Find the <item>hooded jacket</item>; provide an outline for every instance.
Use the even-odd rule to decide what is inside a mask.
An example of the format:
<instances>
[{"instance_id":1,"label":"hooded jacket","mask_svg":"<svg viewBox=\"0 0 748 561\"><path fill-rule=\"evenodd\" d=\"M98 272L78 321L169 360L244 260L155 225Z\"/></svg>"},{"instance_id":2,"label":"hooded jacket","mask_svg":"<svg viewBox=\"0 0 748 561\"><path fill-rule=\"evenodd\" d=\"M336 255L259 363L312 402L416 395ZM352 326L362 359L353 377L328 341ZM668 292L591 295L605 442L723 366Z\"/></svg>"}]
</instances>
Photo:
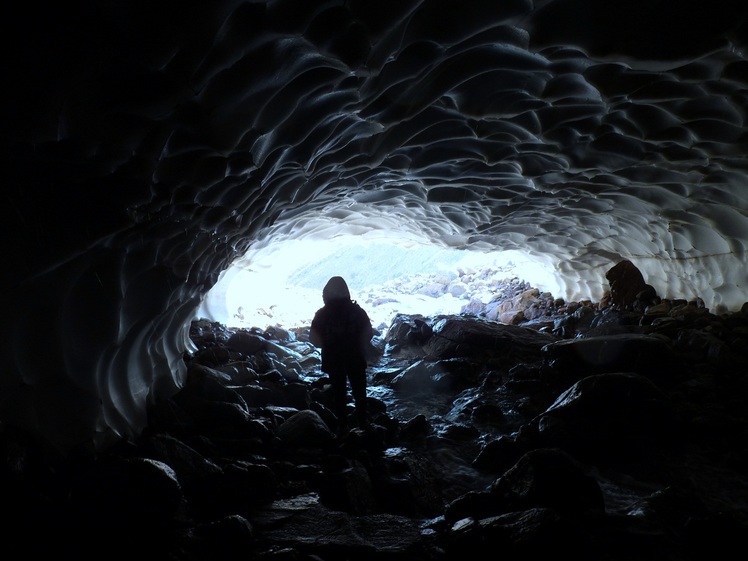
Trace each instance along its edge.
<instances>
[{"instance_id":1,"label":"hooded jacket","mask_svg":"<svg viewBox=\"0 0 748 561\"><path fill-rule=\"evenodd\" d=\"M354 301L350 299L350 293L344 278L335 276L331 278L323 289L323 298L324 306L317 311L312 322L310 332L310 341L322 349L322 371L329 372L333 369L349 366L366 368L367 347L374 333L367 313Z\"/></svg>"}]
</instances>

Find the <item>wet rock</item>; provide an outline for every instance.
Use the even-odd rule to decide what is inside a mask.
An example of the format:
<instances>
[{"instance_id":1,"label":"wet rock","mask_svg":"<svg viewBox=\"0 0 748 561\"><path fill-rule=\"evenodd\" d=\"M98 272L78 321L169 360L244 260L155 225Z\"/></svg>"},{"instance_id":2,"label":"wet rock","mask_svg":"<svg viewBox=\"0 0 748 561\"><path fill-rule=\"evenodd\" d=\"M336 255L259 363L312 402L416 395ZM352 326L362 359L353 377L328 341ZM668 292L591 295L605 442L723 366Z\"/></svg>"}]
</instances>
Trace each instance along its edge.
<instances>
[{"instance_id":1,"label":"wet rock","mask_svg":"<svg viewBox=\"0 0 748 561\"><path fill-rule=\"evenodd\" d=\"M252 355L265 348L266 344L266 340L261 336L241 330L230 336L226 343L228 347L245 355Z\"/></svg>"},{"instance_id":2,"label":"wet rock","mask_svg":"<svg viewBox=\"0 0 748 561\"><path fill-rule=\"evenodd\" d=\"M319 503L313 495L274 503L253 517L253 522L265 538L280 548L287 548L297 554L322 559L422 559L426 558L417 521L410 518L387 514L375 514L351 517L346 513L327 508Z\"/></svg>"},{"instance_id":3,"label":"wet rock","mask_svg":"<svg viewBox=\"0 0 748 561\"><path fill-rule=\"evenodd\" d=\"M201 508L205 508L215 500L215 488L224 475L222 468L217 464L183 442L172 436L164 434L158 434L143 440L142 451L147 457L161 462L171 467L174 471L187 500Z\"/></svg>"},{"instance_id":4,"label":"wet rock","mask_svg":"<svg viewBox=\"0 0 748 561\"><path fill-rule=\"evenodd\" d=\"M254 531L251 523L242 516L236 514L232 514L203 524L199 524L184 531L175 541L183 559L213 559L219 561L229 561L236 558L237 551L250 550L256 546Z\"/></svg>"},{"instance_id":5,"label":"wet rock","mask_svg":"<svg viewBox=\"0 0 748 561\"><path fill-rule=\"evenodd\" d=\"M511 327L477 316L400 317L370 369L370 428L333 436L327 378L319 370L319 353L305 354L304 334L246 332L272 342L272 354L263 349L250 356L224 346L233 332L201 321L193 325L198 351L186 357L189 373L185 387L173 397L150 405L148 432L97 457L73 463L51 458L5 426L0 433L3 496L11 513L10 536L44 526L59 550L74 551L82 534L101 534L120 541L127 534L131 552L144 550L184 561L228 558L234 546L256 559L335 559L347 557L428 561L480 557L486 544L519 561L565 552L578 559L661 559L689 561L720 551L719 544L737 544L748 529L745 492L748 381L743 374L748 358L740 343L748 339L747 313L715 315L694 302L662 300L652 312L614 309L587 303L563 303L540 294L527 301L538 320ZM119 526L99 525L90 513L97 500L106 503L105 522L120 512ZM131 521L128 513L143 508L152 514ZM142 491L156 485L153 497L142 497ZM93 546L76 558L95 557Z\"/></svg>"},{"instance_id":6,"label":"wet rock","mask_svg":"<svg viewBox=\"0 0 748 561\"><path fill-rule=\"evenodd\" d=\"M332 470L323 470L314 478L313 487L320 497L320 502L329 508L357 515L371 514L378 511L378 502L373 483L365 466L359 461L354 459L348 462L340 469Z\"/></svg>"},{"instance_id":7,"label":"wet rock","mask_svg":"<svg viewBox=\"0 0 748 561\"><path fill-rule=\"evenodd\" d=\"M483 447L472 463L477 469L491 473L502 473L516 462L516 461L530 449L523 441L508 435L502 435L497 438L489 440Z\"/></svg>"},{"instance_id":8,"label":"wet rock","mask_svg":"<svg viewBox=\"0 0 748 561\"><path fill-rule=\"evenodd\" d=\"M311 410L307 409L293 414L280 425L277 430L278 435L284 445L294 448L302 447L321 448L330 444L335 437L328 426L320 416L319 414Z\"/></svg>"},{"instance_id":9,"label":"wet rock","mask_svg":"<svg viewBox=\"0 0 748 561\"><path fill-rule=\"evenodd\" d=\"M655 291L651 286L646 284L645 280L640 270L630 260L623 260L607 271L605 276L610 285L610 295L612 304L620 309L626 309L632 307L639 297L645 298L648 301L652 299Z\"/></svg>"},{"instance_id":10,"label":"wet rock","mask_svg":"<svg viewBox=\"0 0 748 561\"><path fill-rule=\"evenodd\" d=\"M500 365L515 364L531 357L535 358L540 348L558 339L554 336L523 327L506 325L477 318L451 316L438 319L432 327L432 336L423 347L430 360L460 357L466 357L483 360L492 365Z\"/></svg>"},{"instance_id":11,"label":"wet rock","mask_svg":"<svg viewBox=\"0 0 748 561\"><path fill-rule=\"evenodd\" d=\"M433 428L424 414L419 414L405 422L400 429L400 437L406 441L415 442L424 442L427 436L428 436L433 432Z\"/></svg>"},{"instance_id":12,"label":"wet rock","mask_svg":"<svg viewBox=\"0 0 748 561\"><path fill-rule=\"evenodd\" d=\"M533 421L537 426L540 439L552 445L558 445L580 457L599 460L638 458L655 450L675 445L675 431L680 421L673 417L672 408L665 394L647 378L633 373L610 373L591 376L582 379L560 395L552 406Z\"/></svg>"},{"instance_id":13,"label":"wet rock","mask_svg":"<svg viewBox=\"0 0 748 561\"><path fill-rule=\"evenodd\" d=\"M413 351L420 352L420 347L426 343L431 336L432 330L430 323L424 316L417 315L397 314L393 319L390 325L385 338L386 350L391 353L398 352L405 349Z\"/></svg>"},{"instance_id":14,"label":"wet rock","mask_svg":"<svg viewBox=\"0 0 748 561\"><path fill-rule=\"evenodd\" d=\"M392 387L400 392L408 394L431 393L439 390L439 380L442 374L442 370L436 363L420 360L405 369L392 380ZM448 390L448 386L441 386Z\"/></svg>"},{"instance_id":15,"label":"wet rock","mask_svg":"<svg viewBox=\"0 0 748 561\"><path fill-rule=\"evenodd\" d=\"M70 491L69 518L65 521L80 539L89 539L93 536L100 540L121 544L124 551L131 551L133 547L142 547L152 539L163 544L163 538L171 533L176 525L176 516L184 506L184 496L175 472L166 463L141 457L115 458L108 461L91 463L75 475Z\"/></svg>"},{"instance_id":16,"label":"wet rock","mask_svg":"<svg viewBox=\"0 0 748 561\"><path fill-rule=\"evenodd\" d=\"M584 466L567 453L559 449L541 449L526 452L515 465L508 470L491 485L491 492L504 512L524 510L531 508L551 508L564 515L579 515L591 512L604 513L604 501L599 485Z\"/></svg>"},{"instance_id":17,"label":"wet rock","mask_svg":"<svg viewBox=\"0 0 748 561\"><path fill-rule=\"evenodd\" d=\"M458 522L450 529L447 548L448 554L454 557L482 558L487 550L499 552L508 559L531 559L552 558L558 556L577 559L589 559L586 554L587 549L586 536L552 509L536 508L523 511L518 511L491 517L477 519L467 518Z\"/></svg>"},{"instance_id":18,"label":"wet rock","mask_svg":"<svg viewBox=\"0 0 748 561\"><path fill-rule=\"evenodd\" d=\"M672 376L674 370L679 368L681 362L674 352L671 342L666 338L660 336L625 333L606 336L596 336L552 342L542 348L542 354L545 360L558 370L573 370L581 375L610 372L635 372L661 379Z\"/></svg>"},{"instance_id":19,"label":"wet rock","mask_svg":"<svg viewBox=\"0 0 748 561\"><path fill-rule=\"evenodd\" d=\"M481 368L469 361L462 359L449 359L432 361L420 360L406 368L392 379L391 384L393 388L399 392L414 394L445 393L458 391L476 385Z\"/></svg>"}]
</instances>

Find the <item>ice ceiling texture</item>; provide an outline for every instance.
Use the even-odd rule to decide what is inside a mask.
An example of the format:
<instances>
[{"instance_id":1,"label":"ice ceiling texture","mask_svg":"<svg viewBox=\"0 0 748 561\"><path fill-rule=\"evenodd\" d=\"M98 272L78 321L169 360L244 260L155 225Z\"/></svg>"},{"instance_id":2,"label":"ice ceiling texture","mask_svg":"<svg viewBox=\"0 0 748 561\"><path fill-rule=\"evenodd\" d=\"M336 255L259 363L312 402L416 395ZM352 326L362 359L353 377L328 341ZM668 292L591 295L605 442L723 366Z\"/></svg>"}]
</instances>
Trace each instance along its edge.
<instances>
[{"instance_id":1,"label":"ice ceiling texture","mask_svg":"<svg viewBox=\"0 0 748 561\"><path fill-rule=\"evenodd\" d=\"M563 298L600 297L605 271L622 258L631 259L663 297L702 297L710 309L737 310L748 297L745 248L748 241L748 5L743 1L448 0L246 1L61 2L43 9L28 2L5 20L6 36L16 38L4 49L2 129L5 317L3 322L0 412L3 423L19 425L62 451L100 447L143 430L147 402L175 392L184 379L183 351L189 347L188 326L201 298L239 255L262 239L324 238L341 231L358 234L380 229L422 236L434 243L478 251L518 249L556 271Z\"/></svg>"}]
</instances>

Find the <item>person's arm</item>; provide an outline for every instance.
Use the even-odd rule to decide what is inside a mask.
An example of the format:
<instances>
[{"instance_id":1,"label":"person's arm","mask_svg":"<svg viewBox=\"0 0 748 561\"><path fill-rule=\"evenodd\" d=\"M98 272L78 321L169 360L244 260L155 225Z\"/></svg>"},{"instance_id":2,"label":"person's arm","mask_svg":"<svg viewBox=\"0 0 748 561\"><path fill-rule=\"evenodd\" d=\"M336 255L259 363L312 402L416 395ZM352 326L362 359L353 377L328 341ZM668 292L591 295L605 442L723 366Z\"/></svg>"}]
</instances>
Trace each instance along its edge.
<instances>
[{"instance_id":1,"label":"person's arm","mask_svg":"<svg viewBox=\"0 0 748 561\"><path fill-rule=\"evenodd\" d=\"M320 348L322 347L322 343L321 328L320 323L319 314L315 314L311 324L309 336L309 341L315 346Z\"/></svg>"},{"instance_id":2,"label":"person's arm","mask_svg":"<svg viewBox=\"0 0 748 561\"><path fill-rule=\"evenodd\" d=\"M375 334L375 331L371 324L370 318L363 308L360 308L361 312L361 319L362 325L360 338L364 349L370 343Z\"/></svg>"},{"instance_id":3,"label":"person's arm","mask_svg":"<svg viewBox=\"0 0 748 561\"><path fill-rule=\"evenodd\" d=\"M313 327L310 329L309 340L310 342L317 347L321 348L322 344L322 340L320 335L318 331Z\"/></svg>"}]
</instances>

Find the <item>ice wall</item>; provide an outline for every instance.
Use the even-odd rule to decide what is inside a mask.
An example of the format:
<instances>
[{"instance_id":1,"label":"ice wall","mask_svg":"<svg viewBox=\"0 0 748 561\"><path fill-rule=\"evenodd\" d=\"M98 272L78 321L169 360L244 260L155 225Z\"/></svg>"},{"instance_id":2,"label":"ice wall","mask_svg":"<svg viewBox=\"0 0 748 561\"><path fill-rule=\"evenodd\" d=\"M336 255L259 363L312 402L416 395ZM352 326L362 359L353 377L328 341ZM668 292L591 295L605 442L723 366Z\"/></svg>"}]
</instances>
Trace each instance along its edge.
<instances>
[{"instance_id":1,"label":"ice wall","mask_svg":"<svg viewBox=\"0 0 748 561\"><path fill-rule=\"evenodd\" d=\"M746 162L748 67L748 4L682 1L609 3L568 0L459 3L434 1L335 2L218 0L200 3L161 2L25 4L15 6L13 48L6 51L2 123L4 263L2 292L8 299L1 344L0 423L18 425L58 449L94 448L141 431L148 402L173 393L183 381L182 353L190 348L186 331L205 294L245 250L278 240L320 239L379 230L475 252L517 251L529 257L543 275L552 272L547 290L568 299L598 298L605 270L624 257L634 262L664 297L702 297L710 309L737 309L748 298L745 246L748 235L748 169Z\"/></svg>"}]
</instances>

